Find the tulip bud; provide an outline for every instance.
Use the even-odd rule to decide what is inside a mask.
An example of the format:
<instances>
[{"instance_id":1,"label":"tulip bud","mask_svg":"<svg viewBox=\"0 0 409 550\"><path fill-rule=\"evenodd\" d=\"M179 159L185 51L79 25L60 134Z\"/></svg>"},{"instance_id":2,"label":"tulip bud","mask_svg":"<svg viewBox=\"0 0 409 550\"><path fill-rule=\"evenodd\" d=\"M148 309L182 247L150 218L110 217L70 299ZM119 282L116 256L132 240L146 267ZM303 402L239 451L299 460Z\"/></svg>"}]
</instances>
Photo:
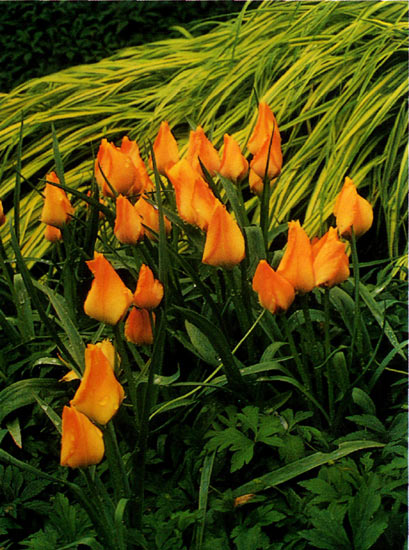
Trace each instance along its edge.
<instances>
[{"instance_id":1,"label":"tulip bud","mask_svg":"<svg viewBox=\"0 0 409 550\"><path fill-rule=\"evenodd\" d=\"M337 232L335 228L331 227L327 233L319 240L312 244L313 264L316 286L324 285L330 288L335 285L345 281L349 276L349 259L345 252L346 245L339 240Z\"/></svg>"},{"instance_id":2,"label":"tulip bud","mask_svg":"<svg viewBox=\"0 0 409 550\"><path fill-rule=\"evenodd\" d=\"M0 226L4 225L6 221L6 218L4 214L3 205L1 199L0 201Z\"/></svg>"},{"instance_id":3,"label":"tulip bud","mask_svg":"<svg viewBox=\"0 0 409 550\"><path fill-rule=\"evenodd\" d=\"M248 162L242 154L239 144L232 137L225 133L224 138L224 146L222 159L219 171L220 175L234 182L239 182L247 175L249 166Z\"/></svg>"},{"instance_id":4,"label":"tulip bud","mask_svg":"<svg viewBox=\"0 0 409 550\"><path fill-rule=\"evenodd\" d=\"M132 308L128 317L125 323L124 333L127 340L138 345L149 345L153 343L153 335L151 322L148 310L142 309ZM152 312L153 320L155 317Z\"/></svg>"},{"instance_id":5,"label":"tulip bud","mask_svg":"<svg viewBox=\"0 0 409 550\"><path fill-rule=\"evenodd\" d=\"M59 228L52 226L47 224L44 233L44 238L48 241L52 243L54 243L62 240L62 234Z\"/></svg>"},{"instance_id":6,"label":"tulip bud","mask_svg":"<svg viewBox=\"0 0 409 550\"><path fill-rule=\"evenodd\" d=\"M143 264L140 270L136 289L133 298L133 302L137 307L147 309L154 309L159 305L163 297L164 291L162 283L159 280L155 279L151 270L147 265Z\"/></svg>"},{"instance_id":7,"label":"tulip bud","mask_svg":"<svg viewBox=\"0 0 409 550\"><path fill-rule=\"evenodd\" d=\"M177 143L169 127L168 122L165 121L161 123L159 131L155 141L153 147L157 169L160 174L166 175L168 169L170 169L173 165L179 161L179 152ZM150 157L150 165L153 170L152 161Z\"/></svg>"},{"instance_id":8,"label":"tulip bud","mask_svg":"<svg viewBox=\"0 0 409 550\"><path fill-rule=\"evenodd\" d=\"M263 190L264 182L263 184L263 180L264 179L259 177L254 170L250 169L249 172L249 186L251 191L256 194L260 196L262 194Z\"/></svg>"},{"instance_id":9,"label":"tulip bud","mask_svg":"<svg viewBox=\"0 0 409 550\"><path fill-rule=\"evenodd\" d=\"M96 426L83 414L74 408L65 406L62 415L62 434L60 462L61 466L68 466L73 468L90 466L99 463L102 459L104 455L104 448L103 435L100 429Z\"/></svg>"},{"instance_id":10,"label":"tulip bud","mask_svg":"<svg viewBox=\"0 0 409 550\"><path fill-rule=\"evenodd\" d=\"M66 223L67 223L74 212L74 210L64 190L55 186L50 183L46 183L44 195L45 195L45 199L41 215L41 222L60 228ZM46 180L59 184L60 182L55 172L52 172L46 176Z\"/></svg>"},{"instance_id":11,"label":"tulip bud","mask_svg":"<svg viewBox=\"0 0 409 550\"><path fill-rule=\"evenodd\" d=\"M334 212L338 229L341 236L347 238L351 237L351 229L353 226L355 236L359 237L369 230L373 221L373 212L371 204L365 199L359 195L353 182L349 177L346 177L343 187L336 200L334 208Z\"/></svg>"},{"instance_id":12,"label":"tulip bud","mask_svg":"<svg viewBox=\"0 0 409 550\"><path fill-rule=\"evenodd\" d=\"M278 129L274 129L274 134L271 141L271 136L267 139L264 142L260 149L255 153L253 158L250 163L250 167L263 181L266 176L270 180L280 174L282 166L282 161L281 140Z\"/></svg>"},{"instance_id":13,"label":"tulip bud","mask_svg":"<svg viewBox=\"0 0 409 550\"><path fill-rule=\"evenodd\" d=\"M304 293L312 290L315 285L315 280L313 268L311 243L307 235L300 225L299 221L290 221L289 226L287 248L276 271L291 283L294 289Z\"/></svg>"},{"instance_id":14,"label":"tulip bud","mask_svg":"<svg viewBox=\"0 0 409 550\"><path fill-rule=\"evenodd\" d=\"M140 164L141 162L146 172L143 162L140 158L137 144L124 137L120 148L116 147L113 143L109 143L106 139L102 139L95 163L95 176L98 184L102 191L103 195L112 197L113 193L106 180L115 191L124 195L138 194L145 190L145 183ZM138 169L135 163L139 163L139 172Z\"/></svg>"},{"instance_id":15,"label":"tulip bud","mask_svg":"<svg viewBox=\"0 0 409 550\"><path fill-rule=\"evenodd\" d=\"M115 370L115 361L120 362L120 357L119 355L115 353L115 349L111 342L107 339L104 339L104 340L95 344L96 347L100 349L108 360L111 367L114 372Z\"/></svg>"},{"instance_id":16,"label":"tulip bud","mask_svg":"<svg viewBox=\"0 0 409 550\"><path fill-rule=\"evenodd\" d=\"M135 193L150 192L154 190L154 185L152 181L149 176L146 166L143 160L140 155L139 147L135 141L131 141L127 136L124 136L122 140L121 147L121 151L130 157L136 169L137 177L137 182L135 188Z\"/></svg>"},{"instance_id":17,"label":"tulip bud","mask_svg":"<svg viewBox=\"0 0 409 550\"><path fill-rule=\"evenodd\" d=\"M269 142L274 129L274 134L273 143L275 139L275 146L281 145L281 139L277 122L273 113L268 105L264 102L260 102L258 116L255 127L251 135L247 144L248 150L254 155L260 150L265 142Z\"/></svg>"},{"instance_id":18,"label":"tulip bud","mask_svg":"<svg viewBox=\"0 0 409 550\"><path fill-rule=\"evenodd\" d=\"M70 404L96 422L103 425L108 423L117 411L124 398L124 391L121 385L116 379L111 366L110 362L99 346L89 344L85 351L85 369L83 377L79 386Z\"/></svg>"},{"instance_id":19,"label":"tulip bud","mask_svg":"<svg viewBox=\"0 0 409 550\"><path fill-rule=\"evenodd\" d=\"M155 239L159 232L159 213L157 208L156 208L145 199L142 195L139 200L135 203L134 207L141 218L144 229L144 233L147 237L151 239ZM166 234L169 234L171 230L171 222L164 216L165 230ZM149 231L150 228L153 231Z\"/></svg>"},{"instance_id":20,"label":"tulip bud","mask_svg":"<svg viewBox=\"0 0 409 550\"><path fill-rule=\"evenodd\" d=\"M198 159L200 158L200 160L212 177L216 174L220 167L220 158L217 151L206 136L202 127L198 126L196 130L190 132L187 155L186 153L186 160L190 163L194 170L202 176L204 176Z\"/></svg>"},{"instance_id":21,"label":"tulip bud","mask_svg":"<svg viewBox=\"0 0 409 550\"><path fill-rule=\"evenodd\" d=\"M245 253L245 245L244 238L240 229L236 222L221 203L217 203L209 222L205 244L203 253L202 262L210 265L223 267L228 269L232 268L243 260Z\"/></svg>"},{"instance_id":22,"label":"tulip bud","mask_svg":"<svg viewBox=\"0 0 409 550\"><path fill-rule=\"evenodd\" d=\"M176 204L179 216L186 222L191 224L196 225L202 229L206 229L210 218L216 203L216 198L205 181L195 172L190 164L184 158L167 171L167 175L175 190Z\"/></svg>"},{"instance_id":23,"label":"tulip bud","mask_svg":"<svg viewBox=\"0 0 409 550\"><path fill-rule=\"evenodd\" d=\"M117 324L125 314L133 299L132 293L124 284L108 260L101 254L96 252L93 260L87 261L87 265L95 277L92 283L91 288L84 303L84 310L87 315L99 321L113 325Z\"/></svg>"},{"instance_id":24,"label":"tulip bud","mask_svg":"<svg viewBox=\"0 0 409 550\"><path fill-rule=\"evenodd\" d=\"M290 282L278 273L273 270L265 260L261 260L258 265L253 277L252 288L258 293L259 301L262 307L274 314L280 311L286 311L291 305L295 297L294 289Z\"/></svg>"},{"instance_id":25,"label":"tulip bud","mask_svg":"<svg viewBox=\"0 0 409 550\"><path fill-rule=\"evenodd\" d=\"M116 216L114 229L114 233L119 242L126 244L135 244L143 237L144 231L140 217L134 207L125 196L119 195L116 200Z\"/></svg>"}]
</instances>

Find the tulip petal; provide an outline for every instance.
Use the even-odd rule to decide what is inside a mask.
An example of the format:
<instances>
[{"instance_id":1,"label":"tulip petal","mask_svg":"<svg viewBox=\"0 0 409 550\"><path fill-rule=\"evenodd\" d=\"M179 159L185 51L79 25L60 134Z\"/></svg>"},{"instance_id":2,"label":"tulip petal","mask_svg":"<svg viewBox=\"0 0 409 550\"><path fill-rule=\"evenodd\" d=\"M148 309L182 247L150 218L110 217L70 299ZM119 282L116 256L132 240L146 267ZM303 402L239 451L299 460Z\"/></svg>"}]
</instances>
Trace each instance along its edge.
<instances>
[{"instance_id":1,"label":"tulip petal","mask_svg":"<svg viewBox=\"0 0 409 550\"><path fill-rule=\"evenodd\" d=\"M303 292L309 292L315 287L315 281L313 268L312 251L310 241L307 235L300 225L299 221L290 221L289 226L287 247L278 267L277 272L287 279L293 285L294 289Z\"/></svg>"},{"instance_id":2,"label":"tulip petal","mask_svg":"<svg viewBox=\"0 0 409 550\"><path fill-rule=\"evenodd\" d=\"M84 415L74 408L65 406L62 415L62 434L60 462L61 466L68 466L73 468L90 466L99 463L102 459L104 455L104 445L102 431L96 426Z\"/></svg>"}]
</instances>

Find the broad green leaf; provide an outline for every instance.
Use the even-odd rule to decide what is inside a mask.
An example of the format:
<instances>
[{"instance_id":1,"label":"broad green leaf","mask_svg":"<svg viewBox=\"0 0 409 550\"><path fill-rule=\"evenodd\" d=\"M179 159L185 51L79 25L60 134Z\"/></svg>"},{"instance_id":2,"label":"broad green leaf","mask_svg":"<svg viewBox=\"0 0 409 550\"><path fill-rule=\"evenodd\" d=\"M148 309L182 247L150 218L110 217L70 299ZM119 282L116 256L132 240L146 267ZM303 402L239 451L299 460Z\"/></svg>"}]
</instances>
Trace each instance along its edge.
<instances>
[{"instance_id":1,"label":"broad green leaf","mask_svg":"<svg viewBox=\"0 0 409 550\"><path fill-rule=\"evenodd\" d=\"M0 392L0 422L10 413L15 411L23 406L31 404L36 402L36 392L43 390L51 391L58 388L58 383L54 380L43 378L38 379L28 379L19 381L9 385Z\"/></svg>"}]
</instances>

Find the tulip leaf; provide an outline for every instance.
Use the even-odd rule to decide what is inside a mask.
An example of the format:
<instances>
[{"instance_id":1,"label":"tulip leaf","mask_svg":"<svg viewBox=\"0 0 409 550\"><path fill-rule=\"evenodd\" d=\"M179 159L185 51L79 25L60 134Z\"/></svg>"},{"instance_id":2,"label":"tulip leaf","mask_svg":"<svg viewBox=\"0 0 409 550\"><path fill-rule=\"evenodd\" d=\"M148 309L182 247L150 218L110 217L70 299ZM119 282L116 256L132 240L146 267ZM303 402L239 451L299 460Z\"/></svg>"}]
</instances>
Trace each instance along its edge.
<instances>
[{"instance_id":1,"label":"tulip leaf","mask_svg":"<svg viewBox=\"0 0 409 550\"><path fill-rule=\"evenodd\" d=\"M391 326L388 321L384 318L385 314L381 309L378 303L376 302L367 288L364 284L360 283L359 288L360 295L363 300L371 312L373 316L377 322L384 330L385 334L392 345L398 354L406 361L407 359L404 353L400 347L398 340Z\"/></svg>"},{"instance_id":2,"label":"tulip leaf","mask_svg":"<svg viewBox=\"0 0 409 550\"><path fill-rule=\"evenodd\" d=\"M255 271L260 260L265 259L265 250L263 236L260 226L248 226L244 228L244 232L246 237L247 251L249 263L249 277L253 277Z\"/></svg>"},{"instance_id":3,"label":"tulip leaf","mask_svg":"<svg viewBox=\"0 0 409 550\"><path fill-rule=\"evenodd\" d=\"M82 373L85 367L84 364L84 356L85 346L77 329L70 316L67 304L65 298L58 294L48 287L33 280L35 286L42 292L47 295L60 321L62 327L70 343L69 351L76 362L81 368Z\"/></svg>"},{"instance_id":4,"label":"tulip leaf","mask_svg":"<svg viewBox=\"0 0 409 550\"><path fill-rule=\"evenodd\" d=\"M15 444L21 449L22 447L22 440L21 433L20 422L18 417L14 418L13 418L7 422L6 421L6 426Z\"/></svg>"},{"instance_id":5,"label":"tulip leaf","mask_svg":"<svg viewBox=\"0 0 409 550\"><path fill-rule=\"evenodd\" d=\"M201 330L197 328L194 324L188 321L185 321L185 327L192 344L200 357L207 363L213 366L217 366L220 362L218 359L217 354L209 339L205 336Z\"/></svg>"},{"instance_id":6,"label":"tulip leaf","mask_svg":"<svg viewBox=\"0 0 409 550\"><path fill-rule=\"evenodd\" d=\"M23 406L36 402L36 392L43 390L55 390L58 386L57 380L42 378L40 379L34 378L19 381L9 385L0 392L0 422L10 413L18 409Z\"/></svg>"},{"instance_id":7,"label":"tulip leaf","mask_svg":"<svg viewBox=\"0 0 409 550\"><path fill-rule=\"evenodd\" d=\"M318 452L306 457L293 462L285 466L253 480L241 486L233 491L233 496L238 496L250 493L256 493L276 486L285 482L293 479L313 469L328 463L328 462L337 460L354 452L365 449L385 447L383 443L373 441L361 440L356 441L350 441L341 443L337 449L329 453Z\"/></svg>"},{"instance_id":8,"label":"tulip leaf","mask_svg":"<svg viewBox=\"0 0 409 550\"><path fill-rule=\"evenodd\" d=\"M51 421L61 436L62 430L62 421L60 416L42 399L41 399L37 393L33 391L32 393L35 400L38 404L42 410L48 417Z\"/></svg>"},{"instance_id":9,"label":"tulip leaf","mask_svg":"<svg viewBox=\"0 0 409 550\"><path fill-rule=\"evenodd\" d=\"M15 304L17 311L18 328L19 328L23 341L31 340L34 336L34 330L33 315L32 313L30 297L25 285L21 274L17 273L14 277L15 300Z\"/></svg>"}]
</instances>

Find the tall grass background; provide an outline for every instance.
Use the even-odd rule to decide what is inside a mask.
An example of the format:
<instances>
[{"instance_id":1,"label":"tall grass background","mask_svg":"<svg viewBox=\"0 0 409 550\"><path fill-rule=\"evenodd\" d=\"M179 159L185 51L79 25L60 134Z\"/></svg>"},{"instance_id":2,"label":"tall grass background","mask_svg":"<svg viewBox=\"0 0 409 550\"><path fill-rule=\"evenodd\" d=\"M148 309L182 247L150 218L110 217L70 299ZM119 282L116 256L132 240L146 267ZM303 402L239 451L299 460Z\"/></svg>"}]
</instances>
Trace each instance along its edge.
<instances>
[{"instance_id":1,"label":"tall grass background","mask_svg":"<svg viewBox=\"0 0 409 550\"><path fill-rule=\"evenodd\" d=\"M0 96L0 198L11 208L16 177L22 182L19 212L22 252L25 257L41 257L49 245L43 238L43 228L38 220L43 200L37 190L43 187L41 180L54 166L51 125L55 126L67 185L80 189L89 189L93 175L93 161L101 138L117 141L125 134L138 141L143 153L157 133L161 121L168 120L183 153L186 146L190 127L200 123L218 148L222 145L224 132L233 134L244 148L255 121L257 101L266 101L275 112L283 139L284 169L271 194L272 226L300 216L309 235L323 234L336 197L347 174L375 207L377 253L399 263L405 263L407 204L407 10L407 2L266 2L249 11L245 3L240 14L218 24L209 32L199 23L195 29L196 36L181 28L181 37L125 49L95 64L76 66L44 77L31 80ZM258 219L257 200L249 194L246 204L249 213ZM6 247L10 246L7 225L0 232ZM15 161L19 147L22 151L20 167Z\"/></svg>"}]
</instances>

